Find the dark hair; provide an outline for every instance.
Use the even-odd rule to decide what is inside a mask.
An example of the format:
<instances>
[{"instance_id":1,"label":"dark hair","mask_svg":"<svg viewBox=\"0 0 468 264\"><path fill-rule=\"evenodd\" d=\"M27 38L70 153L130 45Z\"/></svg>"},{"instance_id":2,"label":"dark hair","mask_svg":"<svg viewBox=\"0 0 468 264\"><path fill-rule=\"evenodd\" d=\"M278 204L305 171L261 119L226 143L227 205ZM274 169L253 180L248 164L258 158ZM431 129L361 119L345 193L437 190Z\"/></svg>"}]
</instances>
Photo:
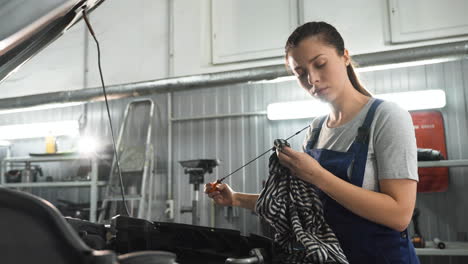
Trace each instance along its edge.
<instances>
[{"instance_id":1,"label":"dark hair","mask_svg":"<svg viewBox=\"0 0 468 264\"><path fill-rule=\"evenodd\" d=\"M331 25L325 22L308 22L296 28L289 37L286 43L285 48L285 55L287 59L288 53L291 49L296 47L301 41L309 37L317 37L327 45L335 48L339 56L344 56L344 43L343 39L338 31ZM351 62L347 67L347 74L350 81L354 88L361 93L367 96L372 96L369 91L367 91L360 82L354 70L353 64Z\"/></svg>"}]
</instances>

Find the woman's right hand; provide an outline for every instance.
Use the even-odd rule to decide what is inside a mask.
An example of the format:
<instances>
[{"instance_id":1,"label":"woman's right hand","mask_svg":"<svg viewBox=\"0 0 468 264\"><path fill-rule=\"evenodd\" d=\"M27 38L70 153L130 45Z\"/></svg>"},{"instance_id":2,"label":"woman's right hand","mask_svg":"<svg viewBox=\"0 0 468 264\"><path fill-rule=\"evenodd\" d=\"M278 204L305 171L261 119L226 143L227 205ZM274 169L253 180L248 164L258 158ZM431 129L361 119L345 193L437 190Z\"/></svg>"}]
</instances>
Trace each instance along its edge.
<instances>
[{"instance_id":1,"label":"woman's right hand","mask_svg":"<svg viewBox=\"0 0 468 264\"><path fill-rule=\"evenodd\" d=\"M210 184L205 184L205 188L204 192L209 195L207 196L211 198L212 198L216 204L224 206L234 206L234 200L235 192L231 189L229 185L223 183L217 185L215 190L209 193L208 194L208 190L212 187L211 186Z\"/></svg>"}]
</instances>

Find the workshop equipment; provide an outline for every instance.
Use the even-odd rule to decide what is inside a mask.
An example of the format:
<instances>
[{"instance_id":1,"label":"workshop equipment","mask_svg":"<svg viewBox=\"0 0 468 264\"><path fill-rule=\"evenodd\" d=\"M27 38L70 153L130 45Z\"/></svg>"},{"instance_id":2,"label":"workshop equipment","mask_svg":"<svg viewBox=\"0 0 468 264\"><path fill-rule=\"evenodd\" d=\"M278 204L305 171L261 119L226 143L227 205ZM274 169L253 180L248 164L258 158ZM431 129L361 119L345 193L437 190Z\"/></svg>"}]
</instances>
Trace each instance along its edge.
<instances>
[{"instance_id":1,"label":"workshop equipment","mask_svg":"<svg viewBox=\"0 0 468 264\"><path fill-rule=\"evenodd\" d=\"M38 180L38 176L43 176L43 172L41 167L37 165L33 166L32 167L30 163L26 163L25 167L22 169L15 169L5 172L5 182L8 183L17 183L21 182L26 183L36 182Z\"/></svg>"},{"instance_id":2,"label":"workshop equipment","mask_svg":"<svg viewBox=\"0 0 468 264\"><path fill-rule=\"evenodd\" d=\"M182 207L181 212L182 213L192 212L192 225L198 225L199 223L198 205L199 199L199 185L204 182L204 175L207 173L212 173L214 168L220 164L219 160L213 159L197 159L199 160L194 160L178 161L184 169L184 173L189 175L189 184L193 184L193 188L194 192L191 207Z\"/></svg>"},{"instance_id":3,"label":"workshop equipment","mask_svg":"<svg viewBox=\"0 0 468 264\"><path fill-rule=\"evenodd\" d=\"M413 214L412 218L414 229L414 234L411 239L411 240L415 248L424 248L425 246L425 242L423 237L421 234L419 226L419 222L420 210L417 208L415 208Z\"/></svg>"},{"instance_id":4,"label":"workshop equipment","mask_svg":"<svg viewBox=\"0 0 468 264\"><path fill-rule=\"evenodd\" d=\"M69 217L65 217L65 219L69 225L73 228L86 245L93 249L98 250L105 250L108 246L107 236L108 230L104 224L93 223L85 220Z\"/></svg>"},{"instance_id":5,"label":"workshop equipment","mask_svg":"<svg viewBox=\"0 0 468 264\"><path fill-rule=\"evenodd\" d=\"M198 226L186 224L163 222L155 222L123 216L115 216L110 223L110 231L113 242L111 248L120 254L135 251L158 250L175 253L177 256L177 262L181 264L196 264L247 263L258 264L271 263L276 254L273 241L265 237L253 234L244 237L239 230Z\"/></svg>"},{"instance_id":6,"label":"workshop equipment","mask_svg":"<svg viewBox=\"0 0 468 264\"><path fill-rule=\"evenodd\" d=\"M24 170L22 171L21 176L21 182L28 183L33 182L37 182L38 176L44 176L43 172L41 167L37 165L31 166L30 163L26 163L26 166Z\"/></svg>"},{"instance_id":7,"label":"workshop equipment","mask_svg":"<svg viewBox=\"0 0 468 264\"><path fill-rule=\"evenodd\" d=\"M444 249L446 248L446 246L445 242L442 241L438 238L434 238L433 240L434 244L437 247L435 248Z\"/></svg>"},{"instance_id":8,"label":"workshop equipment","mask_svg":"<svg viewBox=\"0 0 468 264\"><path fill-rule=\"evenodd\" d=\"M415 129L417 147L420 149L431 149L440 152L441 156L447 158L446 144L445 140L444 121L441 112L437 111L418 111L410 113L412 118ZM449 169L448 167L432 167L430 168L418 168L419 181L417 187L417 192L442 192L447 190L449 181L448 177ZM425 153L418 151L418 159L427 157L427 154L435 154L433 153Z\"/></svg>"},{"instance_id":9,"label":"workshop equipment","mask_svg":"<svg viewBox=\"0 0 468 264\"><path fill-rule=\"evenodd\" d=\"M75 202L62 199L57 199L56 208L60 211L62 215L66 217L70 217L78 219L90 219L90 203L86 202L80 203ZM97 206L99 207L100 205L98 202Z\"/></svg>"},{"instance_id":10,"label":"workshop equipment","mask_svg":"<svg viewBox=\"0 0 468 264\"><path fill-rule=\"evenodd\" d=\"M123 201L125 196L125 201L129 207L130 214L148 220L151 216L151 204L153 199L154 151L152 141L152 131L154 119L154 102L150 99L143 99L130 101L125 110L123 119L120 128L116 148L120 161L115 156L112 165L108 183L102 203L102 209L99 215L98 223L108 222L114 216L120 213L125 206Z\"/></svg>"},{"instance_id":11,"label":"workshop equipment","mask_svg":"<svg viewBox=\"0 0 468 264\"><path fill-rule=\"evenodd\" d=\"M420 161L434 161L443 160L445 159L443 155L438 151L433 149L417 148L417 160Z\"/></svg>"},{"instance_id":12,"label":"workshop equipment","mask_svg":"<svg viewBox=\"0 0 468 264\"><path fill-rule=\"evenodd\" d=\"M21 182L21 172L23 171L16 169L12 170L7 170L9 171L5 172L4 178L5 176L5 182L8 183L17 183Z\"/></svg>"}]
</instances>

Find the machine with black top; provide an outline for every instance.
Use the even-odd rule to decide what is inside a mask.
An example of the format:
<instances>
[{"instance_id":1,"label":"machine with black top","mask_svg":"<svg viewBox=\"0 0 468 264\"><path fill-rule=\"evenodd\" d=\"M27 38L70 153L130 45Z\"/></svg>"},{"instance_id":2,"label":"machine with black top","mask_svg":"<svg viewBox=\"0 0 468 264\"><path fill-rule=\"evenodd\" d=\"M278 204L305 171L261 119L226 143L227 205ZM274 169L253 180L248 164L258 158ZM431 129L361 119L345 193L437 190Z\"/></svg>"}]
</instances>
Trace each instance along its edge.
<instances>
[{"instance_id":1,"label":"machine with black top","mask_svg":"<svg viewBox=\"0 0 468 264\"><path fill-rule=\"evenodd\" d=\"M172 252L176 254L178 263L253 263L270 263L273 252L273 242L268 238L252 234L248 236L241 235L240 231L228 229L214 228L184 224L161 222L152 222L140 219L123 216L117 216L112 219L110 228L112 235L111 248L120 254L137 251L148 250L156 250Z\"/></svg>"},{"instance_id":2,"label":"machine with black top","mask_svg":"<svg viewBox=\"0 0 468 264\"><path fill-rule=\"evenodd\" d=\"M124 216L116 216L111 221L111 225L106 227L102 224L97 224L71 218L65 218L88 246L98 250L109 249L120 255L143 251L172 252L176 257L177 263L184 264L204 263L208 264L229 263L271 263L274 253L272 241L268 238L252 234L248 236L241 235L239 231L235 230L197 226L184 224L161 222L153 222L141 219Z\"/></svg>"},{"instance_id":3,"label":"machine with black top","mask_svg":"<svg viewBox=\"0 0 468 264\"><path fill-rule=\"evenodd\" d=\"M192 225L199 225L199 220L198 207L200 184L204 184L204 174L213 172L213 168L219 165L220 161L216 159L196 159L194 160L188 160L179 162L184 169L184 173L189 175L189 184L193 184L193 188L194 192L191 207L181 207L181 213L185 213L192 212Z\"/></svg>"}]
</instances>

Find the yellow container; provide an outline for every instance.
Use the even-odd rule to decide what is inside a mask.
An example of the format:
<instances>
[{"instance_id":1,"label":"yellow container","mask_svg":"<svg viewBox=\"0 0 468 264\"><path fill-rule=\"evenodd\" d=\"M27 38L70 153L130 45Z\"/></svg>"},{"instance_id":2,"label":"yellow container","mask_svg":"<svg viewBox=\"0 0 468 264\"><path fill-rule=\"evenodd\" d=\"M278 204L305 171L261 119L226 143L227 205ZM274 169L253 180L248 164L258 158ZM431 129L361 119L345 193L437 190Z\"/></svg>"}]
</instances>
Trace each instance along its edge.
<instances>
[{"instance_id":1,"label":"yellow container","mask_svg":"<svg viewBox=\"0 0 468 264\"><path fill-rule=\"evenodd\" d=\"M46 153L52 154L57 152L57 149L56 140L54 136L47 136L45 140L46 146Z\"/></svg>"}]
</instances>

